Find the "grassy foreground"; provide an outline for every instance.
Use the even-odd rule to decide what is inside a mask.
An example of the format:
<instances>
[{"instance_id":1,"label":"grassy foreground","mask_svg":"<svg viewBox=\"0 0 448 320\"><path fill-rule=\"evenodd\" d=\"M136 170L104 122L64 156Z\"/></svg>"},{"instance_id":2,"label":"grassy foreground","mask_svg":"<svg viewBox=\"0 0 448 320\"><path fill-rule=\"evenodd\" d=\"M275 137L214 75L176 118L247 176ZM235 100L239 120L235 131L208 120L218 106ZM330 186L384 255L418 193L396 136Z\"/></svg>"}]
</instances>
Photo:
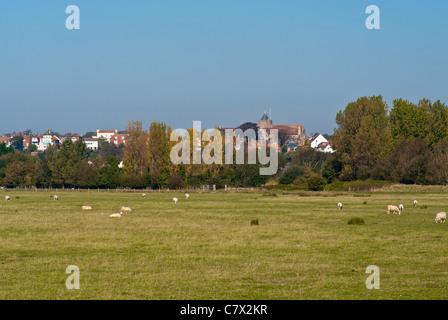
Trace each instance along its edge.
<instances>
[{"instance_id":1,"label":"grassy foreground","mask_svg":"<svg viewBox=\"0 0 448 320\"><path fill-rule=\"evenodd\" d=\"M278 196L265 196L261 193L191 193L190 200L186 201L183 193L149 193L145 200L139 192L58 192L59 202L53 201L51 192L7 191L0 193L0 299L300 299L448 299L448 224L434 224L435 213L448 210L448 198L444 192L422 193L403 192L278 194ZM366 290L366 268L371 264L380 268L380 290ZM80 290L67 290L65 283L68 274L64 271L71 264L80 268ZM386 205L404 203L404 212L400 215L387 215ZM109 218L109 214L119 212L122 205L134 210L120 218ZM348 221L355 217L363 218L365 225L349 225ZM81 205L92 205L93 212L81 212ZM342 211L336 210L339 200L345 205ZM177 205L170 203L174 195L180 199ZM413 199L419 200L419 208L412 208ZM259 219L259 225L251 225L251 219ZM12 197L10 203L3 200L6 194Z\"/></svg>"}]
</instances>

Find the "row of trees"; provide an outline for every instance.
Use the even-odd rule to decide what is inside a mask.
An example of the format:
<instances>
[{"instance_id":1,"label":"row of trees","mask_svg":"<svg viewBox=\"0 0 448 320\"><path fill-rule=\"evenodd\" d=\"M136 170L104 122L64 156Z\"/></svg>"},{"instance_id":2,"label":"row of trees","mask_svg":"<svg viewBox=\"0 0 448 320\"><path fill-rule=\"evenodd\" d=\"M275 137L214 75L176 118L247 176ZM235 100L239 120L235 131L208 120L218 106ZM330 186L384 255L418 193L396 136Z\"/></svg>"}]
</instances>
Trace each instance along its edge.
<instances>
[{"instance_id":1,"label":"row of trees","mask_svg":"<svg viewBox=\"0 0 448 320\"><path fill-rule=\"evenodd\" d=\"M112 144L102 143L98 152L87 149L85 144L81 141L73 142L69 139L65 140L59 149L55 146L51 146L37 157L0 145L0 184L8 187L25 186L50 187L111 188L119 187L142 188L179 188L189 186L198 186L202 184L215 184L219 188L225 185L241 186L259 186L267 181L267 177L259 175L259 165L204 165L176 165L171 162L170 157L171 148L178 143L169 141L172 129L164 123L153 122L148 131L143 129L141 121L131 121L126 129L129 136L125 148L118 148ZM193 136L193 131L189 128L188 132ZM204 141L203 146L208 143Z\"/></svg>"},{"instance_id":2,"label":"row of trees","mask_svg":"<svg viewBox=\"0 0 448 320\"><path fill-rule=\"evenodd\" d=\"M240 187L260 186L266 183L295 184L311 190L321 190L325 185L339 180L344 181L373 179L425 184L446 184L448 180L448 108L439 101L434 103L423 98L417 105L402 99L394 100L391 111L381 96L359 98L337 114L336 119L337 127L332 137L335 154L328 154L316 151L308 146L286 154L279 154L279 171L275 177L259 175L260 164L247 164L247 153L244 164L172 164L169 152L178 141L170 142L171 128L163 122L153 122L148 130L144 129L140 121L130 121L126 130L129 135L125 148L117 148L114 144L102 143L99 151L88 150L83 142L73 142L69 139L65 140L60 149L54 146L49 148L37 157L0 144L0 184L10 187L17 186L103 188L128 187L133 188L179 188L189 186L197 187L202 184L215 184L219 188L225 185ZM196 141L193 129L187 129L191 141ZM212 142L202 141L202 149ZM189 145L191 157L193 153L193 144Z\"/></svg>"},{"instance_id":3,"label":"row of trees","mask_svg":"<svg viewBox=\"0 0 448 320\"><path fill-rule=\"evenodd\" d=\"M448 180L448 107L439 101L434 102L424 99L415 104L403 99L397 99L393 101L393 106L389 113L388 107L381 96L361 97L355 102L349 103L344 111L340 111L336 117L337 126L333 136L333 144L337 152L327 163L322 175L329 180L339 179L344 181L374 179L398 181L404 183L437 184L446 184Z\"/></svg>"}]
</instances>

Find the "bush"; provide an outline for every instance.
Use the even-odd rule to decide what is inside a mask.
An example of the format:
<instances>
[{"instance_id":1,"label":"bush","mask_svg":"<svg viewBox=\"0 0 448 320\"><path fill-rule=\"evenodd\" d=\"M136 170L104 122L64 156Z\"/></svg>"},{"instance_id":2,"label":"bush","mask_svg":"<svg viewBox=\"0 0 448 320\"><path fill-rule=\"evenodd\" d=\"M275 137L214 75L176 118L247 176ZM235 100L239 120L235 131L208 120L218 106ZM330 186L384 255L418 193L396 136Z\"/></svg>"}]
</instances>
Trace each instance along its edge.
<instances>
[{"instance_id":1,"label":"bush","mask_svg":"<svg viewBox=\"0 0 448 320\"><path fill-rule=\"evenodd\" d=\"M363 219L362 218L354 217L356 218L351 218L348 222L349 225L365 225L365 223Z\"/></svg>"},{"instance_id":2,"label":"bush","mask_svg":"<svg viewBox=\"0 0 448 320\"><path fill-rule=\"evenodd\" d=\"M278 195L276 193L272 192L270 193L265 193L261 196L266 197L278 197Z\"/></svg>"},{"instance_id":3,"label":"bush","mask_svg":"<svg viewBox=\"0 0 448 320\"><path fill-rule=\"evenodd\" d=\"M279 181L280 184L287 185L293 183L295 179L299 176L304 174L304 170L302 167L296 166L292 166L285 171L280 178Z\"/></svg>"},{"instance_id":4,"label":"bush","mask_svg":"<svg viewBox=\"0 0 448 320\"><path fill-rule=\"evenodd\" d=\"M123 187L133 188L138 189L142 189L146 187L148 178L147 175L143 174L141 175L129 173L124 175L120 177L120 185Z\"/></svg>"},{"instance_id":5,"label":"bush","mask_svg":"<svg viewBox=\"0 0 448 320\"><path fill-rule=\"evenodd\" d=\"M257 219L252 219L251 221L251 225L259 225L259 220Z\"/></svg>"},{"instance_id":6,"label":"bush","mask_svg":"<svg viewBox=\"0 0 448 320\"><path fill-rule=\"evenodd\" d=\"M308 190L313 191L322 191L324 190L325 180L321 177L317 175L314 175L309 178L307 183L308 189Z\"/></svg>"},{"instance_id":7,"label":"bush","mask_svg":"<svg viewBox=\"0 0 448 320\"><path fill-rule=\"evenodd\" d=\"M183 183L182 179L178 176L171 176L168 181L168 187L171 189L181 189L183 187Z\"/></svg>"}]
</instances>

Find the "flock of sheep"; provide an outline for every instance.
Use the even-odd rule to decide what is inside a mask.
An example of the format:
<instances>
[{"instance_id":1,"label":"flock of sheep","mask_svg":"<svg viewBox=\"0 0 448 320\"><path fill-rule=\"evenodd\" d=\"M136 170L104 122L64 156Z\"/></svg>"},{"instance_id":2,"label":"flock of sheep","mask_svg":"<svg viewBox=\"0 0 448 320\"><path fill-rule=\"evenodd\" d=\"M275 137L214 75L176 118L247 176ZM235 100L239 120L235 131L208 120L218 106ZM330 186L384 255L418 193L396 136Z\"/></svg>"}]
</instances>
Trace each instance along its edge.
<instances>
[{"instance_id":1,"label":"flock of sheep","mask_svg":"<svg viewBox=\"0 0 448 320\"><path fill-rule=\"evenodd\" d=\"M404 208L403 204L399 204L398 206L390 205L387 206L387 213L390 214L390 211L391 213L400 215L403 210L404 212ZM446 213L444 212L440 212L436 214L435 222L438 223L444 223L446 219ZM337 205L338 209L341 210L342 210L343 205L340 201ZM414 208L417 207L419 201L415 200L414 199L413 204Z\"/></svg>"},{"instance_id":2,"label":"flock of sheep","mask_svg":"<svg viewBox=\"0 0 448 320\"><path fill-rule=\"evenodd\" d=\"M390 212L400 215L404 208L403 204L399 204L398 206L390 205L387 206L387 213L390 214ZM446 219L446 212L440 212L436 214L435 223L444 223ZM122 207L120 213L115 213L110 215L110 217L122 217L124 211L130 212L132 208L126 207ZM82 206L82 210L92 210L92 206ZM341 202L337 203L338 210L342 210L343 206ZM174 197L172 201L175 205L179 202L178 198ZM419 201L415 200L413 202L413 207L417 207ZM8 195L4 197L6 201L11 201L10 195L9 197ZM59 199L57 195L54 195L53 200L58 201ZM187 193L185 195L186 201L191 196ZM146 193L142 193L142 198L146 198Z\"/></svg>"},{"instance_id":3,"label":"flock of sheep","mask_svg":"<svg viewBox=\"0 0 448 320\"><path fill-rule=\"evenodd\" d=\"M133 210L129 207L122 207L120 212L118 213L114 213L108 216L111 217L122 217L123 213L123 211L130 212ZM88 206L82 206L82 210L92 210L92 207ZM178 200L178 198L173 198L173 203L176 204L177 204ZM185 194L186 199L188 200L190 196L189 194ZM142 198L146 198L146 194L144 192L142 195Z\"/></svg>"},{"instance_id":4,"label":"flock of sheep","mask_svg":"<svg viewBox=\"0 0 448 320\"><path fill-rule=\"evenodd\" d=\"M129 207L122 207L120 213L114 213L108 216L111 217L122 217L123 213L123 211L130 212L133 210ZM82 205L82 210L92 210L92 208L93 207L84 205L83 207ZM179 200L176 197L171 201L175 204L177 204ZM7 195L5 198L6 201L11 201L11 197ZM184 195L187 201L190 197L191 196L187 193L187 194ZM58 199L60 198L56 195L54 195L53 198L56 201L60 200ZM146 194L144 192L142 195L142 198L146 198Z\"/></svg>"}]
</instances>

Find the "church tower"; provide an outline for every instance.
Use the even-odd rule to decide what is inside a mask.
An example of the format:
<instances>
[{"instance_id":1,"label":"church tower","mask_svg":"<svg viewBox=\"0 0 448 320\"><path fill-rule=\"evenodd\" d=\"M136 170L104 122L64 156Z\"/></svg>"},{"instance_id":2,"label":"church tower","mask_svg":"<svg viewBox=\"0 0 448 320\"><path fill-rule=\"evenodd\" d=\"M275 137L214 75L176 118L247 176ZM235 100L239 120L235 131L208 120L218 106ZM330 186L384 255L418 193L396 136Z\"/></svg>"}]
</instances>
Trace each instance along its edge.
<instances>
[{"instance_id":1,"label":"church tower","mask_svg":"<svg viewBox=\"0 0 448 320\"><path fill-rule=\"evenodd\" d=\"M258 127L261 129L268 129L272 127L272 120L267 116L266 109L265 109L264 113L261 119L257 121Z\"/></svg>"}]
</instances>

